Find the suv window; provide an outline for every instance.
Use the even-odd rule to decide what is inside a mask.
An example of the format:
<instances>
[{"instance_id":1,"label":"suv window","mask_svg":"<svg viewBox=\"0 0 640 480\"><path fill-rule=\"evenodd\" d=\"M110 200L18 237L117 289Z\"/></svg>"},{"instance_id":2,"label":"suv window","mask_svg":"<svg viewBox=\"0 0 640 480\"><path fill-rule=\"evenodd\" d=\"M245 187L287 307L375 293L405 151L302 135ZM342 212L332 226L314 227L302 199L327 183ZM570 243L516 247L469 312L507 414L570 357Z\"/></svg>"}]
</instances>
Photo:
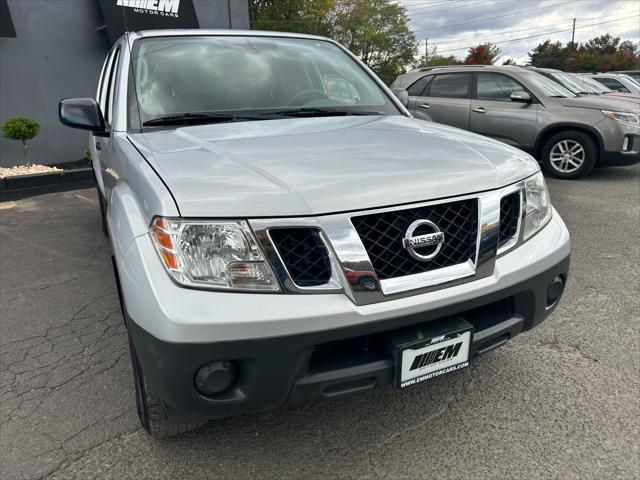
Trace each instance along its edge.
<instances>
[{"instance_id":1,"label":"suv window","mask_svg":"<svg viewBox=\"0 0 640 480\"><path fill-rule=\"evenodd\" d=\"M595 80L596 80L607 87L613 90L621 91L622 92L629 92L629 91L622 83L615 79L611 78L595 78Z\"/></svg>"},{"instance_id":2,"label":"suv window","mask_svg":"<svg viewBox=\"0 0 640 480\"><path fill-rule=\"evenodd\" d=\"M409 96L421 96L429 82L433 77L431 76L424 76L412 84L407 90Z\"/></svg>"},{"instance_id":3,"label":"suv window","mask_svg":"<svg viewBox=\"0 0 640 480\"><path fill-rule=\"evenodd\" d=\"M479 73L477 81L477 98L480 100L503 101L510 101L511 94L516 91L526 91L525 87L512 78L502 74L494 73Z\"/></svg>"},{"instance_id":4,"label":"suv window","mask_svg":"<svg viewBox=\"0 0 640 480\"><path fill-rule=\"evenodd\" d=\"M428 96L432 97L451 98L459 98L464 99L469 98L471 89L472 79L472 73L454 73L452 74L448 74L436 75L430 85Z\"/></svg>"}]
</instances>

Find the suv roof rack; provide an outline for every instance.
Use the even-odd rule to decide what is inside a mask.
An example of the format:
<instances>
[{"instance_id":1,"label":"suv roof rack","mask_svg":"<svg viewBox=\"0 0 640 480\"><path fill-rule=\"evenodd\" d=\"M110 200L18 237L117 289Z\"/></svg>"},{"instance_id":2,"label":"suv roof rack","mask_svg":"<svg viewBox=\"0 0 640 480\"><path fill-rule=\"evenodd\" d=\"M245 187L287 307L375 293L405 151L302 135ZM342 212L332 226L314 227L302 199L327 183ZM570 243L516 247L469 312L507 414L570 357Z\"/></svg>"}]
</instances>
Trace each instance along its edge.
<instances>
[{"instance_id":1,"label":"suv roof rack","mask_svg":"<svg viewBox=\"0 0 640 480\"><path fill-rule=\"evenodd\" d=\"M473 64L455 64L451 65L442 65L417 68L410 71L415 72L419 72L428 71L436 69L457 68L463 68L472 67L476 68L480 67L482 68L497 67L501 68L504 67L517 67L521 68L521 65L495 65Z\"/></svg>"}]
</instances>

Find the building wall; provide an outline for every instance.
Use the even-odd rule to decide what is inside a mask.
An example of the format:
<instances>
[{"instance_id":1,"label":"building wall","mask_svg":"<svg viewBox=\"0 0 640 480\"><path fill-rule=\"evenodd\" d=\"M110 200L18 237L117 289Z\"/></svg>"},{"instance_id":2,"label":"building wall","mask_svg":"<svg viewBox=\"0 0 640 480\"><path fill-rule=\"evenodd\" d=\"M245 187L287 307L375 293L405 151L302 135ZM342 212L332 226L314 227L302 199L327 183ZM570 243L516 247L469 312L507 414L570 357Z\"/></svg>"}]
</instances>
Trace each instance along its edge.
<instances>
[{"instance_id":1,"label":"building wall","mask_svg":"<svg viewBox=\"0 0 640 480\"><path fill-rule=\"evenodd\" d=\"M105 32L98 30L103 24L97 0L7 0L16 33L16 38L0 38L0 123L13 116L20 115L35 118L42 126L36 138L29 142L32 163L49 164L78 160L84 156L88 136L86 132L71 129L60 124L57 117L57 103L63 97L94 97L102 62L110 46ZM249 28L247 0L193 0L195 10L201 28ZM0 142L0 167L22 163L21 143L1 137Z\"/></svg>"}]
</instances>

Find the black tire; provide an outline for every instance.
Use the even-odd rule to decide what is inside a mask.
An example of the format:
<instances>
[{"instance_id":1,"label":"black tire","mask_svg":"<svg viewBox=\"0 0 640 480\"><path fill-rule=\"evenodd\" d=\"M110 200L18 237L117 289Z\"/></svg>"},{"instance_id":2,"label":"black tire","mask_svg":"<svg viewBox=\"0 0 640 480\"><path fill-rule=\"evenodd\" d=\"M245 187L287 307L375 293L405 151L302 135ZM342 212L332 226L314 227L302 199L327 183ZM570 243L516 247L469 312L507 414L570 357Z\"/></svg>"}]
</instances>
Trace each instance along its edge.
<instances>
[{"instance_id":1,"label":"black tire","mask_svg":"<svg viewBox=\"0 0 640 480\"><path fill-rule=\"evenodd\" d=\"M103 196L101 192L99 187L96 187L101 217L101 225L103 233L108 239L109 235L106 217L106 201Z\"/></svg>"},{"instance_id":2,"label":"black tire","mask_svg":"<svg viewBox=\"0 0 640 480\"><path fill-rule=\"evenodd\" d=\"M155 394L143 372L138 360L131 337L129 335L129 342L135 386L136 402L137 411L141 425L153 438L160 439L177 435L190 431L204 424L204 422L192 423L178 423L174 421L168 416L167 409L162 399Z\"/></svg>"},{"instance_id":3,"label":"black tire","mask_svg":"<svg viewBox=\"0 0 640 480\"><path fill-rule=\"evenodd\" d=\"M596 144L590 136L583 132L572 130L568 130L556 134L549 138L542 149L541 160L542 167L546 173L555 177L565 179L575 179L583 177L590 173L597 164L598 156L598 149ZM579 144L582 148L584 153L582 162L580 166L570 171L562 171L552 162L551 158L552 150L563 141L566 141L573 145Z\"/></svg>"}]
</instances>

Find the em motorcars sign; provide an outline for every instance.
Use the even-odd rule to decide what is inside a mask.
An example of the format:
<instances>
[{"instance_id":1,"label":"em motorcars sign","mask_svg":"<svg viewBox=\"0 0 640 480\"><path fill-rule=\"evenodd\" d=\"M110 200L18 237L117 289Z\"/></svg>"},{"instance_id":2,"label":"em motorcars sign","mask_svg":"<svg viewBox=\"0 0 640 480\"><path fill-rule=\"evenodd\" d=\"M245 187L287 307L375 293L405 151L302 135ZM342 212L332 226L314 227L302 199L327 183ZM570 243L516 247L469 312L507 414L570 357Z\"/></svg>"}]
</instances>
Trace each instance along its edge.
<instances>
[{"instance_id":1,"label":"em motorcars sign","mask_svg":"<svg viewBox=\"0 0 640 480\"><path fill-rule=\"evenodd\" d=\"M109 39L112 43L126 31L175 28L198 28L198 23L192 0L98 0L106 26Z\"/></svg>"}]
</instances>

